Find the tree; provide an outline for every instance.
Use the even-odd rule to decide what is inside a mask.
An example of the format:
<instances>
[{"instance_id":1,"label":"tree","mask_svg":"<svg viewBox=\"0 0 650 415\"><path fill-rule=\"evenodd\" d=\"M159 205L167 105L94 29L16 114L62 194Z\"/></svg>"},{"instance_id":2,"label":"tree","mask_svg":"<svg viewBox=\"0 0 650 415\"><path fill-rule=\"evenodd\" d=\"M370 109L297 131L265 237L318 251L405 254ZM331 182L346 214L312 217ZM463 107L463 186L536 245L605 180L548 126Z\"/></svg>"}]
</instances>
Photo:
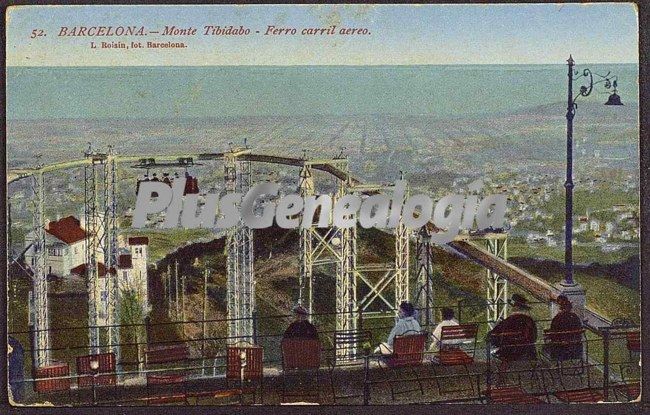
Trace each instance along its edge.
<instances>
[{"instance_id":1,"label":"tree","mask_svg":"<svg viewBox=\"0 0 650 415\"><path fill-rule=\"evenodd\" d=\"M120 306L119 310L120 318L120 324L125 326L122 333L127 343L136 343L138 367L139 372L142 372L144 368L144 363L142 350L143 342L146 336L144 321L146 317L145 308L141 303L141 301L134 289L122 288L120 291Z\"/></svg>"}]
</instances>

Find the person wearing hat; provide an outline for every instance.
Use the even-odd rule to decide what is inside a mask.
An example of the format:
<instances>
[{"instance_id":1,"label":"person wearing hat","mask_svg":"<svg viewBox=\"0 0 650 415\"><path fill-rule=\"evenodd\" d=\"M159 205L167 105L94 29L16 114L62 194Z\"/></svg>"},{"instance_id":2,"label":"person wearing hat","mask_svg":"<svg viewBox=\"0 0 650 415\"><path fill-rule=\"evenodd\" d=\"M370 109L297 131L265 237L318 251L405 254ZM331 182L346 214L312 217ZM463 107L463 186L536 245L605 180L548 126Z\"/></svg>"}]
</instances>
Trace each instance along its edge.
<instances>
[{"instance_id":1,"label":"person wearing hat","mask_svg":"<svg viewBox=\"0 0 650 415\"><path fill-rule=\"evenodd\" d=\"M400 336L412 334L420 334L421 330L421 327L415 317L415 309L411 303L407 301L403 301L400 305L398 311L398 317L396 322L388 337L387 342L382 343L375 349L375 353L384 355L388 355L392 354L393 348L393 343L396 336Z\"/></svg>"},{"instance_id":2,"label":"person wearing hat","mask_svg":"<svg viewBox=\"0 0 650 415\"><path fill-rule=\"evenodd\" d=\"M583 326L580 317L572 311L572 304L566 295L560 295L553 301L558 304L560 311L552 320L550 326L549 343L545 346L544 351L548 353L551 358L560 361L574 359L578 359L582 357L582 331Z\"/></svg>"},{"instance_id":3,"label":"person wearing hat","mask_svg":"<svg viewBox=\"0 0 650 415\"><path fill-rule=\"evenodd\" d=\"M512 295L510 303L513 310L510 316L498 323L488 335L492 345L497 347L495 354L502 362L502 370L508 362L519 360L536 360L536 352L535 343L537 339L537 327L535 322L529 314L530 307L526 298L516 293Z\"/></svg>"},{"instance_id":4,"label":"person wearing hat","mask_svg":"<svg viewBox=\"0 0 650 415\"><path fill-rule=\"evenodd\" d=\"M307 319L309 313L302 305L298 304L292 310L295 316L295 320L288 326L283 335L283 339L291 338L308 339L318 339L318 333L316 327L311 323Z\"/></svg>"}]
</instances>

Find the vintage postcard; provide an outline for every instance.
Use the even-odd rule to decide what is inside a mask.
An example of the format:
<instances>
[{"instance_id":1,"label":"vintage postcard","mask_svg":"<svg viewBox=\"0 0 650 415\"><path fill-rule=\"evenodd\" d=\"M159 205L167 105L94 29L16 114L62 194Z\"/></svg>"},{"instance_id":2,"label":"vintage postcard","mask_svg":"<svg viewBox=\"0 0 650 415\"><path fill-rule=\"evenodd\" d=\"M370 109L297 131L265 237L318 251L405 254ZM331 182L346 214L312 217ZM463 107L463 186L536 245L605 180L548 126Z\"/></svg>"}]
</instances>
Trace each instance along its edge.
<instances>
[{"instance_id":1,"label":"vintage postcard","mask_svg":"<svg viewBox=\"0 0 650 415\"><path fill-rule=\"evenodd\" d=\"M6 10L7 326L8 393L11 405L63 407L265 405L397 405L414 403L557 404L614 402L630 407L641 398L639 45L637 8L634 3L546 4L313 5L119 5L12 6Z\"/></svg>"}]
</instances>

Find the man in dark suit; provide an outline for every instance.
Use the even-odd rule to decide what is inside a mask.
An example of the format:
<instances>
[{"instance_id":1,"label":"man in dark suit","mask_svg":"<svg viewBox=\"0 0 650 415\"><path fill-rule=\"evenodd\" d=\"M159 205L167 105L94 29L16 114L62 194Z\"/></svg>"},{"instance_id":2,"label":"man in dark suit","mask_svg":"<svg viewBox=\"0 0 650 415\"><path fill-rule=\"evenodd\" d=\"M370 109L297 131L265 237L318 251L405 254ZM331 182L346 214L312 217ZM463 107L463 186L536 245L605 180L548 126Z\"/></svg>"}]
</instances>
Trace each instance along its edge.
<instances>
[{"instance_id":1,"label":"man in dark suit","mask_svg":"<svg viewBox=\"0 0 650 415\"><path fill-rule=\"evenodd\" d=\"M497 324L489 334L489 338L492 345L497 347L495 354L501 361L501 365L500 372L502 373L506 370L508 363L520 360L536 360L536 350L535 343L537 339L537 327L535 322L529 314L530 307L526 298L516 293L512 295L510 303L513 309L511 315Z\"/></svg>"},{"instance_id":2,"label":"man in dark suit","mask_svg":"<svg viewBox=\"0 0 650 415\"><path fill-rule=\"evenodd\" d=\"M24 351L22 346L13 336L8 336L8 381L13 399L15 402L19 402L23 399L24 383Z\"/></svg>"},{"instance_id":3,"label":"man in dark suit","mask_svg":"<svg viewBox=\"0 0 650 415\"><path fill-rule=\"evenodd\" d=\"M293 338L308 339L314 339L318 340L318 332L314 325L307 320L308 312L305 308L300 305L298 305L292 308L297 320L293 321L284 332L283 339Z\"/></svg>"},{"instance_id":4,"label":"man in dark suit","mask_svg":"<svg viewBox=\"0 0 650 415\"><path fill-rule=\"evenodd\" d=\"M551 321L549 333L549 343L546 345L545 350L551 358L561 361L581 358L583 349L582 342L582 322L579 316L572 311L572 304L566 295L559 295L554 301L559 305L560 311Z\"/></svg>"}]
</instances>

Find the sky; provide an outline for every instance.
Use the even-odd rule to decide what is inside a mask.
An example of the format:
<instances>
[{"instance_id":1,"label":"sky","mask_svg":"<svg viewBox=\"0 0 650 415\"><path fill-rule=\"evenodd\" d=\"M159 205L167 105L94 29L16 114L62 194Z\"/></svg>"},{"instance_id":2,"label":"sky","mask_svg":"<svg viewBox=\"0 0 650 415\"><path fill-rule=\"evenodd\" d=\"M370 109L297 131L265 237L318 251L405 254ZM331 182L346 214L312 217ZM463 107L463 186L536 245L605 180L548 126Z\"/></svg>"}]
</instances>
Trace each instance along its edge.
<instances>
[{"instance_id":1,"label":"sky","mask_svg":"<svg viewBox=\"0 0 650 415\"><path fill-rule=\"evenodd\" d=\"M638 24L635 6L631 3L600 3L592 4L430 5L314 5L292 6L281 5L127 6L13 6L7 12L7 66L185 66L220 65L419 65L460 64L563 64L570 53L582 63L638 63ZM196 36L176 37L151 34L145 37L58 37L61 26L145 26L146 30L161 31L167 26L198 28ZM91 41L152 42L185 42L187 48L91 49ZM325 28L333 24L340 28L366 28L370 34L347 36L302 36L302 28ZM249 36L202 36L204 25L243 26L252 29ZM264 36L268 25L297 28L295 36ZM41 31L46 35L30 39L33 30Z\"/></svg>"}]
</instances>

